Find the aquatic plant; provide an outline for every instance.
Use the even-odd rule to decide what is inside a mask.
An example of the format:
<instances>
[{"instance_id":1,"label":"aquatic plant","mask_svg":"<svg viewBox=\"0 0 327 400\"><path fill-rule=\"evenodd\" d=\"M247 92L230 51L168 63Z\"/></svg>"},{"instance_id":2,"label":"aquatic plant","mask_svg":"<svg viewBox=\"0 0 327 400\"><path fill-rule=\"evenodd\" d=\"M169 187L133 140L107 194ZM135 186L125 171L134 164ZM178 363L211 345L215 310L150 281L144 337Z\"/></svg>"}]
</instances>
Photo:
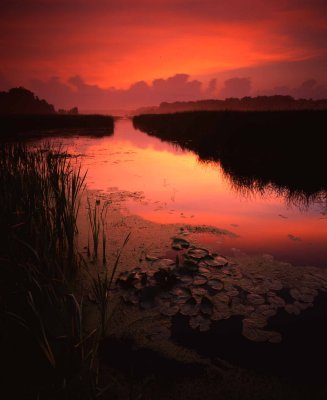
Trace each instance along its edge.
<instances>
[{"instance_id":1,"label":"aquatic plant","mask_svg":"<svg viewBox=\"0 0 327 400\"><path fill-rule=\"evenodd\" d=\"M77 249L77 218L80 206L80 199L85 187L85 175L78 164L62 149L49 146L34 149L21 144L9 144L0 147L0 206L1 238L0 242L1 276L0 282L1 302L0 317L4 342L3 360L6 364L6 381L12 386L11 390L21 390L25 395L34 398L62 398L70 393L70 398L95 398L95 376L94 361L96 357L97 343L96 331L85 332L82 314L83 297L78 292L75 281L81 264L81 259ZM14 385L18 375L21 386Z\"/></svg>"},{"instance_id":2,"label":"aquatic plant","mask_svg":"<svg viewBox=\"0 0 327 400\"><path fill-rule=\"evenodd\" d=\"M206 249L194 247L183 238L174 237L172 243L173 249L180 240L184 245L184 249L179 249L180 253L179 262L174 264L173 260L163 259L158 259L151 261L151 268L136 268L128 272L123 273L117 278L123 300L145 310L151 309L156 310L164 325L163 329L159 332L157 327L148 335L159 338L165 333L165 339L170 337L170 329L167 324L172 324L172 318L187 318L189 328L203 332L209 331L216 322L236 316L242 321L242 333L245 338L254 342L263 342L278 343L283 339L280 333L268 328L268 319L277 314L279 310L284 309L287 314L298 315L313 306L314 299L318 294L318 290L326 290L327 280L326 275L319 274L319 278L304 272L302 285L288 288L277 277L258 275L243 270L241 265L235 264L223 256L212 253ZM289 291L289 297L284 295Z\"/></svg>"},{"instance_id":3,"label":"aquatic plant","mask_svg":"<svg viewBox=\"0 0 327 400\"><path fill-rule=\"evenodd\" d=\"M96 200L94 205L92 208L89 197L87 198L88 208L88 213L89 225L91 229L91 233L93 242L93 249L92 256L94 261L96 261L98 257L99 236L100 234L100 223L99 210L100 200Z\"/></svg>"},{"instance_id":4,"label":"aquatic plant","mask_svg":"<svg viewBox=\"0 0 327 400\"><path fill-rule=\"evenodd\" d=\"M126 237L121 247L116 256L114 264L111 270L109 272L108 268L96 272L95 276L88 270L88 266L85 264L88 272L91 278L91 286L92 294L98 309L99 313L101 331L101 335L102 339L105 336L108 322L109 309L110 301L110 292L112 288L113 281L118 267L122 252L128 242L130 237L130 232Z\"/></svg>"}]
</instances>

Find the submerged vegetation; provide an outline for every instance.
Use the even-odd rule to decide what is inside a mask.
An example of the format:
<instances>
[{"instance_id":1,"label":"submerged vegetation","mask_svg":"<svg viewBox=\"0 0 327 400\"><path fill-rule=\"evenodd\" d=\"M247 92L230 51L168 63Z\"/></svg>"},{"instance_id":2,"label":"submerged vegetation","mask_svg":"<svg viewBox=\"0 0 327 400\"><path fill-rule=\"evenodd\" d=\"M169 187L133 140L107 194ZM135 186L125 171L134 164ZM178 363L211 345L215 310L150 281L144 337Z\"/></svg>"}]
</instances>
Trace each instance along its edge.
<instances>
[{"instance_id":1,"label":"submerged vegetation","mask_svg":"<svg viewBox=\"0 0 327 400\"><path fill-rule=\"evenodd\" d=\"M210 161L219 162L221 166L236 188L244 191L254 189L263 191L271 186L286 195L289 200L304 203L311 198L321 197L321 192L327 190L327 180L323 172L324 168L325 150L322 144L326 134L327 124L327 110L302 110L300 111L253 111L249 112L235 111L204 111L157 115L149 114L134 117L133 122L135 127L151 135L156 136L163 140L172 142L185 149L194 151L202 161Z\"/></svg>"}]
</instances>

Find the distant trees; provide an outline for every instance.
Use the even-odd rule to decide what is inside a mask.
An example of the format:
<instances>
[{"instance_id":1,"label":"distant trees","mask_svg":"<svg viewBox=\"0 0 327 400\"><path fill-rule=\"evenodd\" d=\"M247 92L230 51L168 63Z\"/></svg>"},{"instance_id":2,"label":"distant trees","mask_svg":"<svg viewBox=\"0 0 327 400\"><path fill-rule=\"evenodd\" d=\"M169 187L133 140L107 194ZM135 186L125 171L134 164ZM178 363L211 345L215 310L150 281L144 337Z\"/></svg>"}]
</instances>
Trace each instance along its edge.
<instances>
[{"instance_id":1,"label":"distant trees","mask_svg":"<svg viewBox=\"0 0 327 400\"><path fill-rule=\"evenodd\" d=\"M170 113L188 111L211 110L215 111L224 110L247 111L299 110L312 109L327 109L327 99L318 100L306 99L295 99L291 96L277 95L272 96L266 96L235 98L228 98L224 100L218 100L214 99L210 100L188 101L170 103L166 102L161 103L155 110L149 110L148 113Z\"/></svg>"},{"instance_id":2,"label":"distant trees","mask_svg":"<svg viewBox=\"0 0 327 400\"><path fill-rule=\"evenodd\" d=\"M22 87L11 88L8 92L0 92L0 114L55 114L56 112L54 106L48 103L44 100L39 98L32 92Z\"/></svg>"},{"instance_id":3,"label":"distant trees","mask_svg":"<svg viewBox=\"0 0 327 400\"><path fill-rule=\"evenodd\" d=\"M59 114L72 115L78 115L79 113L79 111L77 107L76 106L68 110L63 109L59 109L58 112Z\"/></svg>"}]
</instances>

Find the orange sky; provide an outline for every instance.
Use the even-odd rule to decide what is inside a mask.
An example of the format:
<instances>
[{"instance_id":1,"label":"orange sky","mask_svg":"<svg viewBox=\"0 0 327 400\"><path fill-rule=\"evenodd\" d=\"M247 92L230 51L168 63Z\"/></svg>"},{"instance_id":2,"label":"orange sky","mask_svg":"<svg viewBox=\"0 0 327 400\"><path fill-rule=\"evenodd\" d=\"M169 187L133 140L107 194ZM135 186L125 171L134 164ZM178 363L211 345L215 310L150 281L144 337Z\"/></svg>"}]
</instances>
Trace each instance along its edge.
<instances>
[{"instance_id":1,"label":"orange sky","mask_svg":"<svg viewBox=\"0 0 327 400\"><path fill-rule=\"evenodd\" d=\"M149 83L158 78L167 78L179 73L189 74L192 79L208 82L211 78L218 77L218 89L224 79L236 76L251 77L255 89L268 89L277 85L297 86L305 80L313 78L323 84L327 83L324 72L327 64L327 54L325 42L327 35L327 4L325 0L280 0L275 2L262 0L121 0L114 2L110 0L2 0L0 7L1 22L0 49L1 53L0 86L23 84L27 87L32 79L46 81L55 76L65 83L70 77L78 75L85 83L103 88L128 89L134 82L143 81Z\"/></svg>"}]
</instances>

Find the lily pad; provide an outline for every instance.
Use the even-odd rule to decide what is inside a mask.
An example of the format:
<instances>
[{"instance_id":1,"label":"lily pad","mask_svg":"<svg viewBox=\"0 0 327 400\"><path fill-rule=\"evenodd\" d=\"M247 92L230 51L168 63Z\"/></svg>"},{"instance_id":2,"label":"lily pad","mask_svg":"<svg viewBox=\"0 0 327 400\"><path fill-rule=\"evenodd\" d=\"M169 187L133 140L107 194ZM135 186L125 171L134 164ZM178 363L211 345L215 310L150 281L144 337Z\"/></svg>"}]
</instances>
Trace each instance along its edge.
<instances>
[{"instance_id":1,"label":"lily pad","mask_svg":"<svg viewBox=\"0 0 327 400\"><path fill-rule=\"evenodd\" d=\"M300 300L301 296L301 293L299 289L297 288L291 288L290 291L290 293L293 298L293 299L298 300Z\"/></svg>"},{"instance_id":2,"label":"lily pad","mask_svg":"<svg viewBox=\"0 0 327 400\"><path fill-rule=\"evenodd\" d=\"M191 298L184 304L180 306L180 312L182 315L189 316L194 316L198 314L199 310L199 306L194 298Z\"/></svg>"},{"instance_id":3,"label":"lily pad","mask_svg":"<svg viewBox=\"0 0 327 400\"><path fill-rule=\"evenodd\" d=\"M142 280L138 279L135 279L133 283L134 288L139 290L143 288L144 288L145 284L143 280L143 283Z\"/></svg>"},{"instance_id":4,"label":"lily pad","mask_svg":"<svg viewBox=\"0 0 327 400\"><path fill-rule=\"evenodd\" d=\"M190 275L183 274L178 277L179 279L183 284L188 286L192 284L193 282L193 277Z\"/></svg>"},{"instance_id":5,"label":"lily pad","mask_svg":"<svg viewBox=\"0 0 327 400\"><path fill-rule=\"evenodd\" d=\"M162 305L159 310L162 315L168 316L172 316L176 315L179 311L179 306L170 304L168 305Z\"/></svg>"},{"instance_id":6,"label":"lily pad","mask_svg":"<svg viewBox=\"0 0 327 400\"><path fill-rule=\"evenodd\" d=\"M295 300L294 304L297 308L303 311L309 308L313 307L313 303L307 302L306 303L302 302L304 303L296 301Z\"/></svg>"},{"instance_id":7,"label":"lily pad","mask_svg":"<svg viewBox=\"0 0 327 400\"><path fill-rule=\"evenodd\" d=\"M243 320L243 327L264 328L267 324L267 320L264 316L254 313L251 314L251 315Z\"/></svg>"},{"instance_id":8,"label":"lily pad","mask_svg":"<svg viewBox=\"0 0 327 400\"><path fill-rule=\"evenodd\" d=\"M272 305L262 304L264 305L259 305L257 308L257 313L267 318L271 317L275 315L276 315L276 308L272 308L274 307Z\"/></svg>"},{"instance_id":9,"label":"lily pad","mask_svg":"<svg viewBox=\"0 0 327 400\"><path fill-rule=\"evenodd\" d=\"M193 287L192 286L191 291L193 295L193 296L197 297L201 297L205 295L207 293L206 289L205 289L201 287Z\"/></svg>"},{"instance_id":10,"label":"lily pad","mask_svg":"<svg viewBox=\"0 0 327 400\"><path fill-rule=\"evenodd\" d=\"M155 266L159 268L164 268L175 265L175 261L174 261L170 259L158 259L153 262L153 266Z\"/></svg>"},{"instance_id":11,"label":"lily pad","mask_svg":"<svg viewBox=\"0 0 327 400\"><path fill-rule=\"evenodd\" d=\"M283 289L283 285L282 282L277 279L267 279L265 282L269 290L273 290L278 291Z\"/></svg>"},{"instance_id":12,"label":"lily pad","mask_svg":"<svg viewBox=\"0 0 327 400\"><path fill-rule=\"evenodd\" d=\"M285 305L285 300L280 297L276 295L277 296L268 296L268 302L272 305L277 308L284 307Z\"/></svg>"},{"instance_id":13,"label":"lily pad","mask_svg":"<svg viewBox=\"0 0 327 400\"><path fill-rule=\"evenodd\" d=\"M141 308L146 310L151 309L156 307L156 303L154 299L152 298L144 298L140 300L140 304L139 302Z\"/></svg>"},{"instance_id":14,"label":"lily pad","mask_svg":"<svg viewBox=\"0 0 327 400\"><path fill-rule=\"evenodd\" d=\"M177 243L173 243L172 245L172 249L173 249L177 251L183 250L183 248L181 244Z\"/></svg>"},{"instance_id":15,"label":"lily pad","mask_svg":"<svg viewBox=\"0 0 327 400\"><path fill-rule=\"evenodd\" d=\"M211 270L201 262L201 263L198 264L198 269L200 273L208 277L209 276L213 275L212 274Z\"/></svg>"},{"instance_id":16,"label":"lily pad","mask_svg":"<svg viewBox=\"0 0 327 400\"><path fill-rule=\"evenodd\" d=\"M228 318L232 315L232 311L230 305L229 307L228 303L221 301L217 298L217 296L210 298L214 305L214 311L213 309L212 319L214 319L214 315L217 313L219 314L223 314L223 318Z\"/></svg>"},{"instance_id":17,"label":"lily pad","mask_svg":"<svg viewBox=\"0 0 327 400\"><path fill-rule=\"evenodd\" d=\"M201 315L196 315L198 316L191 317L189 323L191 327L191 328L196 329L198 328L201 332L207 331L210 329L211 321L210 319Z\"/></svg>"},{"instance_id":18,"label":"lily pad","mask_svg":"<svg viewBox=\"0 0 327 400\"><path fill-rule=\"evenodd\" d=\"M166 340L170 338L171 332L171 324L169 320L167 321L161 321L154 325L150 327L150 331L148 336L151 340L155 341L159 340Z\"/></svg>"},{"instance_id":19,"label":"lily pad","mask_svg":"<svg viewBox=\"0 0 327 400\"><path fill-rule=\"evenodd\" d=\"M155 256L150 255L146 255L146 257L145 257L147 261L153 261L151 262L158 260L159 258Z\"/></svg>"},{"instance_id":20,"label":"lily pad","mask_svg":"<svg viewBox=\"0 0 327 400\"><path fill-rule=\"evenodd\" d=\"M159 298L157 299L166 300L171 300L173 296L172 293L165 291L160 292L157 296Z\"/></svg>"},{"instance_id":21,"label":"lily pad","mask_svg":"<svg viewBox=\"0 0 327 400\"><path fill-rule=\"evenodd\" d=\"M139 299L135 292L133 291L127 291L122 294L122 296L123 298L126 303L130 303L136 305L139 303Z\"/></svg>"},{"instance_id":22,"label":"lily pad","mask_svg":"<svg viewBox=\"0 0 327 400\"><path fill-rule=\"evenodd\" d=\"M294 303L292 304L286 304L285 309L285 311L289 313L289 314L298 315L301 313L301 310L299 306L297 306L299 305Z\"/></svg>"},{"instance_id":23,"label":"lily pad","mask_svg":"<svg viewBox=\"0 0 327 400\"><path fill-rule=\"evenodd\" d=\"M228 296L231 297L235 297L239 295L239 291L233 286L228 287L227 288L225 284L225 290Z\"/></svg>"},{"instance_id":24,"label":"lily pad","mask_svg":"<svg viewBox=\"0 0 327 400\"><path fill-rule=\"evenodd\" d=\"M281 342L282 341L282 337L280 333L278 332L273 331L269 331L268 334L268 342L277 344Z\"/></svg>"},{"instance_id":25,"label":"lily pad","mask_svg":"<svg viewBox=\"0 0 327 400\"><path fill-rule=\"evenodd\" d=\"M178 282L176 275L173 270L160 268L156 273L155 271L154 278L155 280L158 285L163 288L170 288Z\"/></svg>"},{"instance_id":26,"label":"lily pad","mask_svg":"<svg viewBox=\"0 0 327 400\"><path fill-rule=\"evenodd\" d=\"M243 327L242 332L243 336L252 341L257 342L263 342L273 340L274 334L274 333L260 329L249 326Z\"/></svg>"},{"instance_id":27,"label":"lily pad","mask_svg":"<svg viewBox=\"0 0 327 400\"><path fill-rule=\"evenodd\" d=\"M241 304L243 303L238 303L234 304L232 300L231 311L234 314L232 315L237 315L250 316L253 312L255 310L253 306L249 305ZM233 300L235 299L234 297Z\"/></svg>"},{"instance_id":28,"label":"lily pad","mask_svg":"<svg viewBox=\"0 0 327 400\"><path fill-rule=\"evenodd\" d=\"M256 305L260 305L265 303L265 299L260 295L256 294L248 294L247 297L248 302L251 304Z\"/></svg>"},{"instance_id":29,"label":"lily pad","mask_svg":"<svg viewBox=\"0 0 327 400\"><path fill-rule=\"evenodd\" d=\"M193 278L193 284L198 286L206 284L208 280L204 275L195 275Z\"/></svg>"},{"instance_id":30,"label":"lily pad","mask_svg":"<svg viewBox=\"0 0 327 400\"><path fill-rule=\"evenodd\" d=\"M204 261L208 266L215 267L222 267L227 265L228 264L228 260L225 258L221 256L219 256L212 259L207 259Z\"/></svg>"},{"instance_id":31,"label":"lily pad","mask_svg":"<svg viewBox=\"0 0 327 400\"><path fill-rule=\"evenodd\" d=\"M212 313L214 308L213 304L207 297L203 297L200 304L200 309L203 314L211 315Z\"/></svg>"},{"instance_id":32,"label":"lily pad","mask_svg":"<svg viewBox=\"0 0 327 400\"><path fill-rule=\"evenodd\" d=\"M191 296L191 291L188 289L179 287L175 287L169 292L178 298L180 299L184 299L188 300Z\"/></svg>"},{"instance_id":33,"label":"lily pad","mask_svg":"<svg viewBox=\"0 0 327 400\"><path fill-rule=\"evenodd\" d=\"M212 288L218 291L222 290L224 287L223 283L221 283L223 282L217 279L211 279L208 281L208 285Z\"/></svg>"},{"instance_id":34,"label":"lily pad","mask_svg":"<svg viewBox=\"0 0 327 400\"><path fill-rule=\"evenodd\" d=\"M228 304L231 300L231 299L226 292L220 291L222 292L220 292L215 296L213 297L217 298L217 300L221 302L226 303Z\"/></svg>"},{"instance_id":35,"label":"lily pad","mask_svg":"<svg viewBox=\"0 0 327 400\"><path fill-rule=\"evenodd\" d=\"M188 256L194 259L198 260L202 259L208 255L209 254L208 250L200 248L193 248L195 249L191 249L187 252L187 256Z\"/></svg>"}]
</instances>

